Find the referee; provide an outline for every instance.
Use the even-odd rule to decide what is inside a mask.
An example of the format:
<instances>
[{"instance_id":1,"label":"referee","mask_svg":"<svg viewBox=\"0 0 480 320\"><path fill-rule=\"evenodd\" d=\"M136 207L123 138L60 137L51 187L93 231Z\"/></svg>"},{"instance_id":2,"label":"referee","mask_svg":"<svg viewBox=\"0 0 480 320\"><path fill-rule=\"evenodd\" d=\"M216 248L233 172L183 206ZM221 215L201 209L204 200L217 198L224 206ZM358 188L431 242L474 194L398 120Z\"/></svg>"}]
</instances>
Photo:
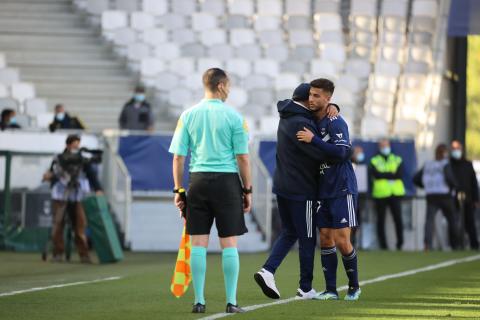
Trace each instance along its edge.
<instances>
[{"instance_id":1,"label":"referee","mask_svg":"<svg viewBox=\"0 0 480 320\"><path fill-rule=\"evenodd\" d=\"M237 305L236 293L239 270L239 258L237 248L237 237L248 231L245 225L244 214L250 211L252 190L248 150L248 135L246 123L240 114L223 102L228 98L230 83L227 74L219 68L210 68L203 74L204 98L201 102L183 112L180 117L168 152L174 153L173 166L175 205L181 210L186 206L179 193L182 188L185 157L191 151L190 170L190 181L187 199L186 224L186 233L192 236L191 267L195 296L192 313L205 313L204 289L206 269L206 253L211 227L215 219L222 250L222 266L226 292L226 313L240 313L245 311Z\"/></svg>"}]
</instances>

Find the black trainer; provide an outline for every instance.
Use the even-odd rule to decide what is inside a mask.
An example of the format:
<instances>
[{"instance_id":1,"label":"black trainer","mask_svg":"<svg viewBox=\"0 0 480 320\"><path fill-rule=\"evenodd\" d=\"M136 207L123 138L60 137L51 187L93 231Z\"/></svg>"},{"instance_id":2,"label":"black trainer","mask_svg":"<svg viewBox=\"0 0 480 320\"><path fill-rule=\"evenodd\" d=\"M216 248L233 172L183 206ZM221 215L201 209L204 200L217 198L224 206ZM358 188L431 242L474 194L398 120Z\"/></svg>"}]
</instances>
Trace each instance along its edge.
<instances>
[{"instance_id":1,"label":"black trainer","mask_svg":"<svg viewBox=\"0 0 480 320\"><path fill-rule=\"evenodd\" d=\"M230 303L228 303L226 307L226 313L245 313L246 311L237 305L234 305Z\"/></svg>"},{"instance_id":2,"label":"black trainer","mask_svg":"<svg viewBox=\"0 0 480 320\"><path fill-rule=\"evenodd\" d=\"M198 304L194 304L192 309L192 313L205 313L206 309L206 306L200 303L196 303Z\"/></svg>"}]
</instances>

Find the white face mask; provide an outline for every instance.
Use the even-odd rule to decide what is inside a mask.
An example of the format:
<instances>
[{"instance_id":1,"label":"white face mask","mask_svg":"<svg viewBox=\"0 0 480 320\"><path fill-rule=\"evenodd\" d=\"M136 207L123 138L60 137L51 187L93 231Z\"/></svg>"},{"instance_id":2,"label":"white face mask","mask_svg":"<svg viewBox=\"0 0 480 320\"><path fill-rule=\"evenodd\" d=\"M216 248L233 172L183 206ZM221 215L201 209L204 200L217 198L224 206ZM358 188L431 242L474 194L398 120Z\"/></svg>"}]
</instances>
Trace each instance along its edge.
<instances>
[{"instance_id":1,"label":"white face mask","mask_svg":"<svg viewBox=\"0 0 480 320\"><path fill-rule=\"evenodd\" d=\"M462 150L456 149L451 151L452 158L456 159L458 159L456 160L461 159L462 155Z\"/></svg>"},{"instance_id":2,"label":"white face mask","mask_svg":"<svg viewBox=\"0 0 480 320\"><path fill-rule=\"evenodd\" d=\"M59 113L57 113L56 116L55 116L58 121L63 121L65 117L65 113L63 112Z\"/></svg>"},{"instance_id":3,"label":"white face mask","mask_svg":"<svg viewBox=\"0 0 480 320\"><path fill-rule=\"evenodd\" d=\"M391 153L391 148L389 147L385 147L381 148L380 152L384 155L387 156Z\"/></svg>"}]
</instances>

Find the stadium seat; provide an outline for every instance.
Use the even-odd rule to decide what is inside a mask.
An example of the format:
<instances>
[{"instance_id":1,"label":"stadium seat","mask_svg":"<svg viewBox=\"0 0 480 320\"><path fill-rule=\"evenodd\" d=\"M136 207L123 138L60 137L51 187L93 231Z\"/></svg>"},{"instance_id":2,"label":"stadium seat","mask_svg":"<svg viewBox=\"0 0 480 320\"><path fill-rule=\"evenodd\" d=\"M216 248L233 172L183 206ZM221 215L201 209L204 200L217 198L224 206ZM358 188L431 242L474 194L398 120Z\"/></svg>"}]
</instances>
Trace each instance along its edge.
<instances>
[{"instance_id":1,"label":"stadium seat","mask_svg":"<svg viewBox=\"0 0 480 320\"><path fill-rule=\"evenodd\" d=\"M114 31L113 40L113 41L116 45L121 46L127 47L127 46L136 42L137 40L137 32L134 30L130 28L122 28Z\"/></svg>"},{"instance_id":2,"label":"stadium seat","mask_svg":"<svg viewBox=\"0 0 480 320\"><path fill-rule=\"evenodd\" d=\"M345 46L337 44L330 44L326 45L320 44L321 55L322 59L329 60L337 63L342 64L344 63L346 59L346 55Z\"/></svg>"},{"instance_id":3,"label":"stadium seat","mask_svg":"<svg viewBox=\"0 0 480 320\"><path fill-rule=\"evenodd\" d=\"M223 20L223 29L231 30L234 29L250 29L252 21L249 17L242 15L227 15Z\"/></svg>"},{"instance_id":4,"label":"stadium seat","mask_svg":"<svg viewBox=\"0 0 480 320\"><path fill-rule=\"evenodd\" d=\"M0 69L3 68L7 67L6 66L6 61L5 54L1 52L0 53Z\"/></svg>"},{"instance_id":5,"label":"stadium seat","mask_svg":"<svg viewBox=\"0 0 480 320\"><path fill-rule=\"evenodd\" d=\"M368 46L363 45L359 44L353 44L350 50L350 58L358 60L364 60L369 61L371 57L372 53L372 49Z\"/></svg>"},{"instance_id":6,"label":"stadium seat","mask_svg":"<svg viewBox=\"0 0 480 320\"><path fill-rule=\"evenodd\" d=\"M377 0L351 0L351 6L350 13L351 15L375 17L377 13Z\"/></svg>"},{"instance_id":7,"label":"stadium seat","mask_svg":"<svg viewBox=\"0 0 480 320\"><path fill-rule=\"evenodd\" d=\"M351 91L341 85L336 88L332 96L332 101L340 105L341 107L345 105L351 106L355 105L355 94ZM337 82L340 83L342 82Z\"/></svg>"},{"instance_id":8,"label":"stadium seat","mask_svg":"<svg viewBox=\"0 0 480 320\"><path fill-rule=\"evenodd\" d=\"M394 121L394 131L396 135L413 138L415 138L418 132L419 126L419 124L417 120L411 119L413 120L398 120Z\"/></svg>"},{"instance_id":9,"label":"stadium seat","mask_svg":"<svg viewBox=\"0 0 480 320\"><path fill-rule=\"evenodd\" d=\"M438 12L438 8L437 1L435 0L415 0L413 1L412 12L412 16L422 16L434 18L437 17Z\"/></svg>"},{"instance_id":10,"label":"stadium seat","mask_svg":"<svg viewBox=\"0 0 480 320\"><path fill-rule=\"evenodd\" d=\"M197 72L203 73L205 71L210 68L215 68L213 67L219 68L223 68L223 64L222 61L216 59L208 58L201 58L197 60Z\"/></svg>"},{"instance_id":11,"label":"stadium seat","mask_svg":"<svg viewBox=\"0 0 480 320\"><path fill-rule=\"evenodd\" d=\"M10 97L0 97L0 101L1 109L8 108L19 111L19 103L14 99Z\"/></svg>"},{"instance_id":12,"label":"stadium seat","mask_svg":"<svg viewBox=\"0 0 480 320\"><path fill-rule=\"evenodd\" d=\"M389 125L387 121L381 119L370 114L366 114L362 119L361 126L361 136L367 138L378 138L387 136L389 129Z\"/></svg>"},{"instance_id":13,"label":"stadium seat","mask_svg":"<svg viewBox=\"0 0 480 320\"><path fill-rule=\"evenodd\" d=\"M180 48L181 50L181 55L183 56L197 58L201 58L206 57L206 48L204 45L194 42L193 43L189 43L184 45Z\"/></svg>"},{"instance_id":14,"label":"stadium seat","mask_svg":"<svg viewBox=\"0 0 480 320\"><path fill-rule=\"evenodd\" d=\"M16 82L18 83L13 83L10 88L11 90L11 96L23 104L24 101L35 97L35 89L33 85L34 84L23 82Z\"/></svg>"},{"instance_id":15,"label":"stadium seat","mask_svg":"<svg viewBox=\"0 0 480 320\"><path fill-rule=\"evenodd\" d=\"M282 21L280 16L268 15L259 15L255 17L254 22L254 28L258 33L258 31L273 30L277 30L280 28L281 24Z\"/></svg>"},{"instance_id":16,"label":"stadium seat","mask_svg":"<svg viewBox=\"0 0 480 320\"><path fill-rule=\"evenodd\" d=\"M148 13L138 11L140 12L134 12L130 14L130 25L134 30L138 30L139 31L153 28L155 25L155 21L154 16Z\"/></svg>"},{"instance_id":17,"label":"stadium seat","mask_svg":"<svg viewBox=\"0 0 480 320\"><path fill-rule=\"evenodd\" d=\"M169 30L181 29L188 28L187 17L188 16L180 14L168 13L164 15L158 20L159 26Z\"/></svg>"},{"instance_id":18,"label":"stadium seat","mask_svg":"<svg viewBox=\"0 0 480 320\"><path fill-rule=\"evenodd\" d=\"M191 19L192 29L196 31L200 31L217 28L218 23L217 18L216 16L208 13L201 12L197 12L192 15Z\"/></svg>"},{"instance_id":19,"label":"stadium seat","mask_svg":"<svg viewBox=\"0 0 480 320\"><path fill-rule=\"evenodd\" d=\"M415 46L411 45L408 50L408 59L409 59L415 62L421 62L432 63L433 61L432 53L432 49L426 46Z\"/></svg>"},{"instance_id":20,"label":"stadium seat","mask_svg":"<svg viewBox=\"0 0 480 320\"><path fill-rule=\"evenodd\" d=\"M160 16L166 14L168 11L168 0L141 0L142 2L142 7L144 12L147 12L155 16Z\"/></svg>"},{"instance_id":21,"label":"stadium seat","mask_svg":"<svg viewBox=\"0 0 480 320\"><path fill-rule=\"evenodd\" d=\"M287 93L288 91L287 98L290 98L294 89L298 86L301 81L300 76L296 73L280 73L275 79L275 87L277 91L280 91L285 90Z\"/></svg>"},{"instance_id":22,"label":"stadium seat","mask_svg":"<svg viewBox=\"0 0 480 320\"><path fill-rule=\"evenodd\" d=\"M407 73L427 74L428 74L429 70L429 65L426 63L422 62L418 62L408 61L405 65L404 69L406 74Z\"/></svg>"},{"instance_id":23,"label":"stadium seat","mask_svg":"<svg viewBox=\"0 0 480 320\"><path fill-rule=\"evenodd\" d=\"M171 43L164 43L166 44L161 44L156 46L154 52L154 56L160 59L164 59L168 60L176 58L180 56L180 49L177 44Z\"/></svg>"},{"instance_id":24,"label":"stadium seat","mask_svg":"<svg viewBox=\"0 0 480 320\"><path fill-rule=\"evenodd\" d=\"M267 46L264 50L264 54L265 58L274 60L279 61L284 61L288 59L289 53L289 49L286 45L280 44L279 45Z\"/></svg>"},{"instance_id":25,"label":"stadium seat","mask_svg":"<svg viewBox=\"0 0 480 320\"><path fill-rule=\"evenodd\" d=\"M313 38L313 34L311 30L306 29L302 30L298 29L299 30L289 30L289 43L292 47L299 46L306 46L311 45L314 39Z\"/></svg>"},{"instance_id":26,"label":"stadium seat","mask_svg":"<svg viewBox=\"0 0 480 320\"><path fill-rule=\"evenodd\" d=\"M258 32L258 37L259 41L262 45L268 47L268 46L281 45L285 43L284 39L285 33L281 30L266 30Z\"/></svg>"},{"instance_id":27,"label":"stadium seat","mask_svg":"<svg viewBox=\"0 0 480 320\"><path fill-rule=\"evenodd\" d=\"M372 75L370 87L374 90L380 90L390 92L395 92L397 88L398 82L398 78L395 76L390 76L382 75L377 73L377 74Z\"/></svg>"},{"instance_id":28,"label":"stadium seat","mask_svg":"<svg viewBox=\"0 0 480 320\"><path fill-rule=\"evenodd\" d=\"M203 73L201 72L197 72L193 73L187 74L182 79L181 83L183 83L187 89L191 90L201 90L203 87L202 81L202 77Z\"/></svg>"},{"instance_id":29,"label":"stadium seat","mask_svg":"<svg viewBox=\"0 0 480 320\"><path fill-rule=\"evenodd\" d=\"M357 93L361 90L366 88L367 84L362 84L357 77L354 76L350 74L345 74L345 73L340 75L337 81L338 84L341 84L341 87L346 89L353 93Z\"/></svg>"},{"instance_id":30,"label":"stadium seat","mask_svg":"<svg viewBox=\"0 0 480 320\"><path fill-rule=\"evenodd\" d=\"M410 30L414 32L418 32L418 31L422 32L426 32L433 33L435 29L436 25L435 19L430 17L425 17L421 16L419 17L411 17L410 22Z\"/></svg>"},{"instance_id":31,"label":"stadium seat","mask_svg":"<svg viewBox=\"0 0 480 320\"><path fill-rule=\"evenodd\" d=\"M151 28L153 29L148 29L144 30L141 34L141 41L145 43L152 46L158 45L164 43L168 42L168 34L166 30L165 29L157 28ZM183 34L182 35L182 39L188 38L188 36Z\"/></svg>"},{"instance_id":32,"label":"stadium seat","mask_svg":"<svg viewBox=\"0 0 480 320\"><path fill-rule=\"evenodd\" d=\"M234 57L234 48L231 46L227 44L216 44L218 45L213 45L207 48L208 54L208 56L217 59L226 61Z\"/></svg>"},{"instance_id":33,"label":"stadium seat","mask_svg":"<svg viewBox=\"0 0 480 320\"><path fill-rule=\"evenodd\" d=\"M291 15L287 17L285 21L285 26L286 30L305 29L312 30L312 23L311 18L310 16L298 15Z\"/></svg>"},{"instance_id":34,"label":"stadium seat","mask_svg":"<svg viewBox=\"0 0 480 320\"><path fill-rule=\"evenodd\" d=\"M113 3L113 8L117 9L115 10L120 10L128 12L134 12L140 10L139 5L140 4L139 1L133 0L114 0Z\"/></svg>"},{"instance_id":35,"label":"stadium seat","mask_svg":"<svg viewBox=\"0 0 480 320\"><path fill-rule=\"evenodd\" d=\"M341 31L342 27L341 18L339 14L330 14L316 13L314 16L314 25L316 32L333 31Z\"/></svg>"},{"instance_id":36,"label":"stadium seat","mask_svg":"<svg viewBox=\"0 0 480 320\"><path fill-rule=\"evenodd\" d=\"M237 75L243 78L246 78L252 71L252 65L251 61L244 59L231 59L226 61L226 69L229 73Z\"/></svg>"},{"instance_id":37,"label":"stadium seat","mask_svg":"<svg viewBox=\"0 0 480 320\"><path fill-rule=\"evenodd\" d=\"M254 13L254 5L253 0L237 0L233 1L228 1L228 8L229 14L233 15L237 15L252 16Z\"/></svg>"},{"instance_id":38,"label":"stadium seat","mask_svg":"<svg viewBox=\"0 0 480 320\"><path fill-rule=\"evenodd\" d=\"M179 80L180 82L179 76L170 72L161 72L156 78L155 83L155 87L158 89L163 91L167 91L177 87L179 84Z\"/></svg>"},{"instance_id":39,"label":"stadium seat","mask_svg":"<svg viewBox=\"0 0 480 320\"><path fill-rule=\"evenodd\" d=\"M338 0L315 0L314 3L314 13L320 13L318 12L327 13L340 13L340 1Z\"/></svg>"},{"instance_id":40,"label":"stadium seat","mask_svg":"<svg viewBox=\"0 0 480 320\"><path fill-rule=\"evenodd\" d=\"M381 75L386 76L397 77L400 75L401 67L399 63L387 61L380 60L375 63L374 67L375 73Z\"/></svg>"},{"instance_id":41,"label":"stadium seat","mask_svg":"<svg viewBox=\"0 0 480 320\"><path fill-rule=\"evenodd\" d=\"M408 0L383 0L382 4L381 5L381 15L384 16L394 16L406 18L407 17L408 7Z\"/></svg>"},{"instance_id":42,"label":"stadium seat","mask_svg":"<svg viewBox=\"0 0 480 320\"><path fill-rule=\"evenodd\" d=\"M152 78L156 76L161 72L165 71L166 69L165 63L164 60L153 58L149 57L151 58L147 58L141 59L140 64L140 75L143 77L152 77Z\"/></svg>"},{"instance_id":43,"label":"stadium seat","mask_svg":"<svg viewBox=\"0 0 480 320\"><path fill-rule=\"evenodd\" d=\"M30 98L32 99L27 99L24 103L25 109L25 113L30 116L34 116L38 114L47 113L48 111L48 107L47 103L44 99L36 98Z\"/></svg>"},{"instance_id":44,"label":"stadium seat","mask_svg":"<svg viewBox=\"0 0 480 320\"><path fill-rule=\"evenodd\" d=\"M96 15L98 16L102 14L102 12L109 10L109 0L87 0L86 5L87 12L91 14Z\"/></svg>"},{"instance_id":45,"label":"stadium seat","mask_svg":"<svg viewBox=\"0 0 480 320\"><path fill-rule=\"evenodd\" d=\"M371 65L369 61L362 59L348 59L345 64L345 72L354 76L358 78L366 78L370 75L372 66Z\"/></svg>"},{"instance_id":46,"label":"stadium seat","mask_svg":"<svg viewBox=\"0 0 480 320\"><path fill-rule=\"evenodd\" d=\"M311 16L312 12L311 11L311 1L309 0L286 0L285 3L285 13L287 16L294 15L298 15Z\"/></svg>"},{"instance_id":47,"label":"stadium seat","mask_svg":"<svg viewBox=\"0 0 480 320\"><path fill-rule=\"evenodd\" d=\"M413 74L405 73L402 78L402 82L405 89L410 89L412 90L416 88L420 87L425 83L427 79L427 75Z\"/></svg>"},{"instance_id":48,"label":"stadium seat","mask_svg":"<svg viewBox=\"0 0 480 320\"><path fill-rule=\"evenodd\" d=\"M410 33L410 40L409 40L412 45L421 45L432 46L433 42L433 35L431 32L418 31Z\"/></svg>"},{"instance_id":49,"label":"stadium seat","mask_svg":"<svg viewBox=\"0 0 480 320\"><path fill-rule=\"evenodd\" d=\"M1 69L0 70L0 84L10 85L14 83L19 82L19 73L17 69L9 68L3 68Z\"/></svg>"},{"instance_id":50,"label":"stadium seat","mask_svg":"<svg viewBox=\"0 0 480 320\"><path fill-rule=\"evenodd\" d=\"M403 58L403 49L395 47L385 46L384 46L379 49L381 50L380 59L393 62L401 63Z\"/></svg>"},{"instance_id":51,"label":"stadium seat","mask_svg":"<svg viewBox=\"0 0 480 320\"><path fill-rule=\"evenodd\" d=\"M352 16L352 21L351 28L371 32L373 33L376 32L377 20L378 19L366 16ZM339 29L338 27L337 30Z\"/></svg>"},{"instance_id":52,"label":"stadium seat","mask_svg":"<svg viewBox=\"0 0 480 320\"><path fill-rule=\"evenodd\" d=\"M227 40L227 35L225 30L221 29L213 29L209 30L206 30L202 31L200 35L200 39L202 44L208 47L209 46L220 44L225 44Z\"/></svg>"},{"instance_id":53,"label":"stadium seat","mask_svg":"<svg viewBox=\"0 0 480 320\"><path fill-rule=\"evenodd\" d=\"M396 32L387 32L383 31L380 38L382 43L383 43L390 46L394 46L401 47L404 45L405 41L405 35L404 33Z\"/></svg>"},{"instance_id":54,"label":"stadium seat","mask_svg":"<svg viewBox=\"0 0 480 320\"><path fill-rule=\"evenodd\" d=\"M339 31L326 31L321 33L319 39L319 43L327 44L330 43L343 44L345 43L344 39L344 35L343 32ZM361 41L364 42L370 42L367 38L362 38ZM372 37L373 36L369 33L368 32L368 37Z\"/></svg>"},{"instance_id":55,"label":"stadium seat","mask_svg":"<svg viewBox=\"0 0 480 320\"><path fill-rule=\"evenodd\" d=\"M150 50L149 46L144 43L140 42L139 42L128 45L128 47L127 56L129 60L138 61L142 59L147 58L150 56Z\"/></svg>"},{"instance_id":56,"label":"stadium seat","mask_svg":"<svg viewBox=\"0 0 480 320\"><path fill-rule=\"evenodd\" d=\"M249 60L255 60L261 58L262 52L260 47L256 44L249 44L251 45L246 45L239 47L235 48L235 57L239 58L243 58Z\"/></svg>"},{"instance_id":57,"label":"stadium seat","mask_svg":"<svg viewBox=\"0 0 480 320\"><path fill-rule=\"evenodd\" d=\"M183 75L193 73L195 70L195 63L194 59L185 57L181 57L183 58L179 58L173 59L169 61L168 70L173 73L180 75Z\"/></svg>"},{"instance_id":58,"label":"stadium seat","mask_svg":"<svg viewBox=\"0 0 480 320\"><path fill-rule=\"evenodd\" d=\"M54 113L48 112L46 113L36 114L34 119L35 123L35 125L37 128L41 128L45 129L48 128L49 124L53 121L54 117Z\"/></svg>"},{"instance_id":59,"label":"stadium seat","mask_svg":"<svg viewBox=\"0 0 480 320\"><path fill-rule=\"evenodd\" d=\"M219 16L224 16L226 12L225 1L223 0L202 0L204 1L200 1L201 11L202 12L207 12L214 15Z\"/></svg>"},{"instance_id":60,"label":"stadium seat","mask_svg":"<svg viewBox=\"0 0 480 320\"><path fill-rule=\"evenodd\" d=\"M170 104L185 107L189 107L194 103L191 90L181 87L177 87L169 91L168 96L168 100Z\"/></svg>"},{"instance_id":61,"label":"stadium seat","mask_svg":"<svg viewBox=\"0 0 480 320\"><path fill-rule=\"evenodd\" d=\"M277 16L279 17L283 15L283 8L282 3L281 1L273 0L256 0L257 6L257 14L261 16Z\"/></svg>"},{"instance_id":62,"label":"stadium seat","mask_svg":"<svg viewBox=\"0 0 480 320\"><path fill-rule=\"evenodd\" d=\"M248 81L245 81L243 86L246 90L250 90L260 88L270 89L272 86L273 82L271 77L265 75L257 74L252 74L248 77Z\"/></svg>"},{"instance_id":63,"label":"stadium seat","mask_svg":"<svg viewBox=\"0 0 480 320\"><path fill-rule=\"evenodd\" d=\"M323 59L315 59L311 61L310 68L310 72L316 77L337 78L338 74L337 69L335 65L332 61Z\"/></svg>"},{"instance_id":64,"label":"stadium seat","mask_svg":"<svg viewBox=\"0 0 480 320\"><path fill-rule=\"evenodd\" d=\"M274 99L274 93L272 90L258 89L253 89L248 92L248 103L251 104L263 105L267 105L271 104Z\"/></svg>"},{"instance_id":65,"label":"stadium seat","mask_svg":"<svg viewBox=\"0 0 480 320\"><path fill-rule=\"evenodd\" d=\"M271 77L277 77L280 71L279 68L278 62L274 60L264 59L258 59L253 62L253 67L254 71L256 74L260 74L267 75Z\"/></svg>"},{"instance_id":66,"label":"stadium seat","mask_svg":"<svg viewBox=\"0 0 480 320\"><path fill-rule=\"evenodd\" d=\"M386 31L390 32L394 32L403 33L406 31L406 19L397 17L387 16L382 19L383 21L383 27L384 25Z\"/></svg>"},{"instance_id":67,"label":"stadium seat","mask_svg":"<svg viewBox=\"0 0 480 320\"><path fill-rule=\"evenodd\" d=\"M311 46L307 46L303 45L305 46L297 46L290 50L289 58L292 60L304 62L308 62L315 58L317 56L316 52L316 48L310 45Z\"/></svg>"},{"instance_id":68,"label":"stadium seat","mask_svg":"<svg viewBox=\"0 0 480 320\"><path fill-rule=\"evenodd\" d=\"M232 86L230 90L229 96L226 102L230 105L234 107L239 108L243 107L247 102L248 101L248 97L247 93L243 88Z\"/></svg>"},{"instance_id":69,"label":"stadium seat","mask_svg":"<svg viewBox=\"0 0 480 320\"><path fill-rule=\"evenodd\" d=\"M171 30L170 35L172 42L180 46L188 44L198 44L198 33L194 31L191 29L174 29L176 30Z\"/></svg>"},{"instance_id":70,"label":"stadium seat","mask_svg":"<svg viewBox=\"0 0 480 320\"><path fill-rule=\"evenodd\" d=\"M101 26L104 31L110 31L121 28L127 27L128 23L128 17L126 12L117 10L115 11L106 11L102 13L102 22Z\"/></svg>"},{"instance_id":71,"label":"stadium seat","mask_svg":"<svg viewBox=\"0 0 480 320\"><path fill-rule=\"evenodd\" d=\"M182 1L175 0L177 1L172 1L170 2L171 10L173 13L190 16L191 15L196 12L196 7L197 1L195 0L180 0Z\"/></svg>"},{"instance_id":72,"label":"stadium seat","mask_svg":"<svg viewBox=\"0 0 480 320\"><path fill-rule=\"evenodd\" d=\"M232 29L230 32L230 42L233 46L238 47L251 44L255 44L255 35L252 29Z\"/></svg>"},{"instance_id":73,"label":"stadium seat","mask_svg":"<svg viewBox=\"0 0 480 320\"><path fill-rule=\"evenodd\" d=\"M279 119L278 115L273 115L275 116L262 117L260 120L260 126L259 131L261 134L268 135L275 135L277 131Z\"/></svg>"},{"instance_id":74,"label":"stadium seat","mask_svg":"<svg viewBox=\"0 0 480 320\"><path fill-rule=\"evenodd\" d=\"M295 61L287 60L289 61L285 61L281 62L280 67L281 72L290 73L295 73L304 74L308 72L309 70L309 64L305 62L301 61Z\"/></svg>"}]
</instances>

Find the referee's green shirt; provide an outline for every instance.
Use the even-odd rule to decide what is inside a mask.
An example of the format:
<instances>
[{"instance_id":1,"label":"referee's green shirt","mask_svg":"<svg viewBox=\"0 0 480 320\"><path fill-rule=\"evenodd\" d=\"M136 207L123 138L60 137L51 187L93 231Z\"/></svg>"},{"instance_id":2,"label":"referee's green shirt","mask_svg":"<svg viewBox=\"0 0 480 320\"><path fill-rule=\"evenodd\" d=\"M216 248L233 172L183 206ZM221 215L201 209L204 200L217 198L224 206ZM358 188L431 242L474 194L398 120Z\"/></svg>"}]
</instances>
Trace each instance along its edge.
<instances>
[{"instance_id":1,"label":"referee's green shirt","mask_svg":"<svg viewBox=\"0 0 480 320\"><path fill-rule=\"evenodd\" d=\"M203 99L200 103L184 111L179 118L177 126L168 152L186 157L189 150L191 151L190 168L190 172L238 172L238 168L235 156L239 154L248 154L248 128L242 116L232 108L226 105L220 99Z\"/></svg>"}]
</instances>

